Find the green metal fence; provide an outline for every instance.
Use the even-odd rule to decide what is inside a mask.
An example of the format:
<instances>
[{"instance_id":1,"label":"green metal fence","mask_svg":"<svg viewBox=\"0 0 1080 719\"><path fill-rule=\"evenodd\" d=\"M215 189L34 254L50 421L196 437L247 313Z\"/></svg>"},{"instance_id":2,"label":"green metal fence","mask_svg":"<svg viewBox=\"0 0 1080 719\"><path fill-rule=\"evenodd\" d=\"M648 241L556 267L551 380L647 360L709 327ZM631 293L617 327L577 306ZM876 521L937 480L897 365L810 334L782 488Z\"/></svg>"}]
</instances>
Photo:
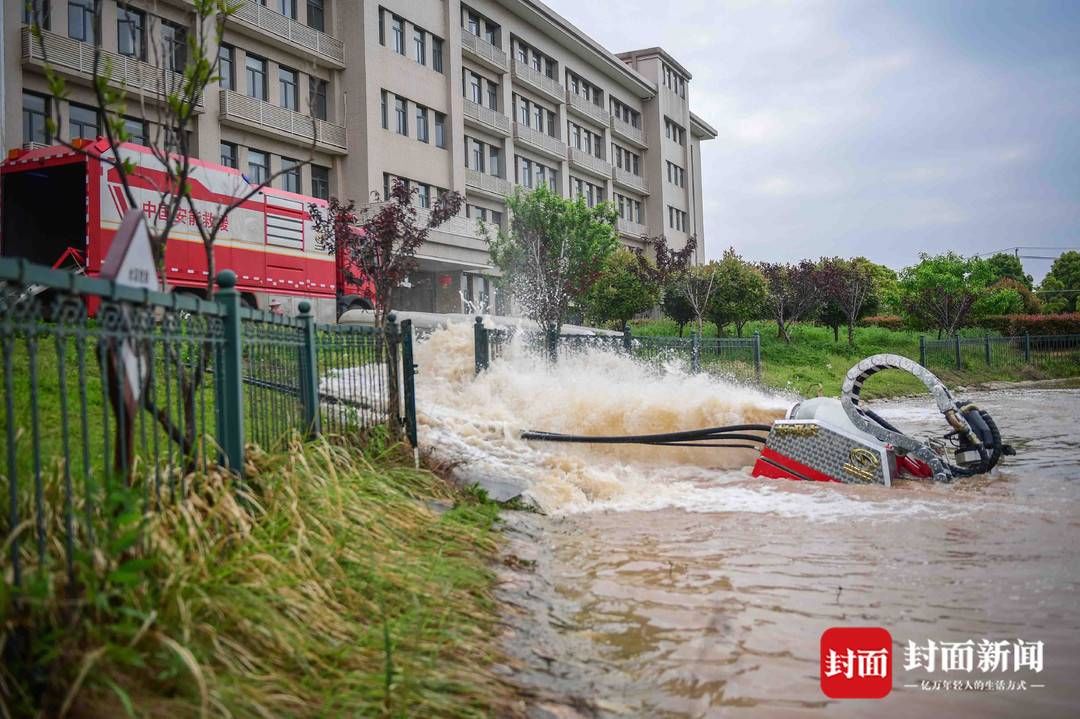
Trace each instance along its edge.
<instances>
[{"instance_id":1,"label":"green metal fence","mask_svg":"<svg viewBox=\"0 0 1080 719\"><path fill-rule=\"evenodd\" d=\"M618 335L592 335L528 333L524 339L525 346L533 352L542 352L554 361L561 357L588 350L601 350L625 353L639 360L658 365L676 361L688 366L692 372L707 372L741 380L760 381L762 369L760 337L757 333L748 338L701 338L695 332L687 337L632 337L628 330ZM489 366L492 361L503 355L516 334L515 330L508 328L486 328L481 317L477 317L474 326L474 346L475 369L478 374Z\"/></svg>"},{"instance_id":2,"label":"green metal fence","mask_svg":"<svg viewBox=\"0 0 1080 719\"><path fill-rule=\"evenodd\" d=\"M416 443L411 327L391 322L385 333L370 328L315 324L309 303L302 301L298 318L242 308L231 270L220 273L214 299L136 289L10 259L0 259L0 345L3 397L0 413L0 476L6 510L0 513L0 544L6 543L5 581L19 586L28 568L62 561L71 575L76 552L95 548L94 519L117 491L138 500L140 514L185 495L194 472L218 465L243 475L245 446L253 443L270 450L295 434L362 432L380 424ZM351 373L351 384L335 382L335 373Z\"/></svg>"},{"instance_id":3,"label":"green metal fence","mask_svg":"<svg viewBox=\"0 0 1080 719\"><path fill-rule=\"evenodd\" d=\"M1032 336L1028 335L997 337L987 335L983 337L954 337L942 340L932 340L920 336L920 363L929 368L933 367L976 371L983 368L997 368L1030 366L1042 369L1058 371L1071 368L1080 373L1080 335L1050 335Z\"/></svg>"}]
</instances>

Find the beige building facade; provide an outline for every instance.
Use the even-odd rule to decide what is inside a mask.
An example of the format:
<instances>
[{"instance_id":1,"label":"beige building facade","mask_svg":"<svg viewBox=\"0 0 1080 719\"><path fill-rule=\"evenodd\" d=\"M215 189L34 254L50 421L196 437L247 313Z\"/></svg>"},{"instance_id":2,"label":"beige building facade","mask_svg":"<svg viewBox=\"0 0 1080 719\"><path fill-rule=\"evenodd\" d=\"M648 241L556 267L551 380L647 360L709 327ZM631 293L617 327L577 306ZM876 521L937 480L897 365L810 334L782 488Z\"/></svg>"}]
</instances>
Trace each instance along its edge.
<instances>
[{"instance_id":1,"label":"beige building facade","mask_svg":"<svg viewBox=\"0 0 1080 719\"><path fill-rule=\"evenodd\" d=\"M221 79L203 99L194 136L200 158L237 167L252 179L297 166L273 182L278 187L314 196L352 198L363 206L378 200L395 177L417 187L419 205L432 204L442 190L457 190L467 198L463 214L435 230L420 252L420 267L400 294L399 310L462 311L486 305L493 296L487 234L507 223L505 198L517 185L536 187L544 183L563 194L616 205L620 238L630 247L642 247L644 238L664 235L677 248L694 235L702 258L706 238L702 220L701 141L715 138L717 132L690 111L691 73L660 47L613 54L536 0L243 0L224 32ZM155 77L148 67L176 62L193 24L191 5L183 0L103 1L101 18L94 20L92 0L38 0L48 13L44 37L50 64L69 81L69 99L49 98L41 53L26 24L25 0L0 0L3 4L0 141L5 149L49 140L43 118L51 110L59 111L62 137L92 136L96 131L89 74L93 42L100 42L117 75ZM130 133L153 133L153 113L139 110L136 87L129 86Z\"/></svg>"}]
</instances>

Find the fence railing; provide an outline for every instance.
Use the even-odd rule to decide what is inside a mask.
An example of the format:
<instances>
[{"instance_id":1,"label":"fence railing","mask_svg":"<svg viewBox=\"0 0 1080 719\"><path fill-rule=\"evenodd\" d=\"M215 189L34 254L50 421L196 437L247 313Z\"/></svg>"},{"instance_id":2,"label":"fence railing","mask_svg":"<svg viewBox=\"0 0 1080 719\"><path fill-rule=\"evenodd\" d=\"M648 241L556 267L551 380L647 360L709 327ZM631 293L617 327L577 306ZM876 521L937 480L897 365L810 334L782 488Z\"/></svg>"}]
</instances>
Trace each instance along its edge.
<instances>
[{"instance_id":1,"label":"fence railing","mask_svg":"<svg viewBox=\"0 0 1080 719\"><path fill-rule=\"evenodd\" d=\"M616 335L591 335L526 332L519 340L528 351L544 354L553 361L567 355L592 350L620 352L639 360L659 364L675 360L683 363L693 372L708 372L732 376L738 379L761 381L762 361L759 334L744 338L703 338L694 333L687 337L633 337L628 330ZM477 317L474 324L474 348L475 370L477 374L490 367L491 362L505 355L508 348L521 331L508 328L487 328L482 317Z\"/></svg>"},{"instance_id":2,"label":"fence railing","mask_svg":"<svg viewBox=\"0 0 1080 719\"><path fill-rule=\"evenodd\" d=\"M1045 369L1074 367L1080 373L1080 335L1027 335L996 337L987 335L982 337L954 337L941 340L932 340L920 336L920 363L930 368L936 367L955 369L977 370L982 368L1031 366Z\"/></svg>"},{"instance_id":3,"label":"fence railing","mask_svg":"<svg viewBox=\"0 0 1080 719\"><path fill-rule=\"evenodd\" d=\"M27 568L63 560L71 577L76 551L95 548L94 525L117 490L137 499L139 515L185 494L194 472L218 465L243 476L245 449L251 443L270 450L295 434L354 433L385 425L416 443L411 323L390 323L384 333L374 328L315 324L309 302L301 302L297 318L242 307L232 271L221 272L215 299L137 289L11 259L0 259L0 356L3 388L0 412L0 485L6 510L0 513L0 538L11 565L10 580L19 585Z\"/></svg>"}]
</instances>

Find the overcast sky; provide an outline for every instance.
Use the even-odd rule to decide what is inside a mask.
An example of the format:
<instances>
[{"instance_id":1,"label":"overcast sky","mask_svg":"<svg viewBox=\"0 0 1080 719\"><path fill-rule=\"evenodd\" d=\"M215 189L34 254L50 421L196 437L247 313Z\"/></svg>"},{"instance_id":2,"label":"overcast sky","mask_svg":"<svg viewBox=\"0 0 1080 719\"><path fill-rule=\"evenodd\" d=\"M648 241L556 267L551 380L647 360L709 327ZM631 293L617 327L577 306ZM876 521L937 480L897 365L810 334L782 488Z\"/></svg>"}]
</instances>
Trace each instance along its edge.
<instances>
[{"instance_id":1,"label":"overcast sky","mask_svg":"<svg viewBox=\"0 0 1080 719\"><path fill-rule=\"evenodd\" d=\"M793 260L808 256L861 254L897 268L916 261L919 251L975 254L1018 245L1080 248L1080 0L995 2L898 1L894 2L681 0L545 0L549 5L614 52L661 45L691 71L691 108L720 132L718 139L702 144L706 248L711 258L733 245L748 259ZM1024 260L1028 271L1039 279L1050 265L1048 261ZM1051 250L1025 250L1030 255L1056 255Z\"/></svg>"}]
</instances>

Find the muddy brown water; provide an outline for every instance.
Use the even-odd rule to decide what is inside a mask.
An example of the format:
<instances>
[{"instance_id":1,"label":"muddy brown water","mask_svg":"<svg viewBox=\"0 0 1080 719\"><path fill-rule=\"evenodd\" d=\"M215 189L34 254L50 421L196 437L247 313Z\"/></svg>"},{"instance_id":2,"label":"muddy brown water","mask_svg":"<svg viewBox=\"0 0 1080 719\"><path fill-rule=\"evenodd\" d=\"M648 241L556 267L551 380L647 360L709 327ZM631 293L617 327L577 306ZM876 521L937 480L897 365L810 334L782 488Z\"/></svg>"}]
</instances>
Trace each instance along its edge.
<instances>
[{"instance_id":1,"label":"muddy brown water","mask_svg":"<svg viewBox=\"0 0 1080 719\"><path fill-rule=\"evenodd\" d=\"M507 566L501 573L500 597L507 608L508 676L529 695L532 716L710 717L715 716L1075 716L1080 694L1080 456L1075 428L1080 416L1080 390L1006 390L962 395L989 409L1019 453L991 476L942 485L908 481L886 488L753 479L744 467L753 456L710 450L531 445L516 438L521 429L592 433L665 431L776 417L793 400L712 379L686 376L674 364L659 371L610 356L585 356L553 368L521 355L495 364L486 377L472 378L470 333L462 328L437 334L419 349L421 438L427 452L464 480L482 481L496 492L521 492L545 513L507 513ZM830 700L819 688L819 640L824 629L838 626L881 626L894 637L893 691L883 700ZM945 674L903 668L906 642L970 640L1043 641L1043 671ZM879 413L916 435L942 434L946 427L927 399L874 403ZM1026 680L1024 691L923 690L922 680Z\"/></svg>"}]
</instances>

